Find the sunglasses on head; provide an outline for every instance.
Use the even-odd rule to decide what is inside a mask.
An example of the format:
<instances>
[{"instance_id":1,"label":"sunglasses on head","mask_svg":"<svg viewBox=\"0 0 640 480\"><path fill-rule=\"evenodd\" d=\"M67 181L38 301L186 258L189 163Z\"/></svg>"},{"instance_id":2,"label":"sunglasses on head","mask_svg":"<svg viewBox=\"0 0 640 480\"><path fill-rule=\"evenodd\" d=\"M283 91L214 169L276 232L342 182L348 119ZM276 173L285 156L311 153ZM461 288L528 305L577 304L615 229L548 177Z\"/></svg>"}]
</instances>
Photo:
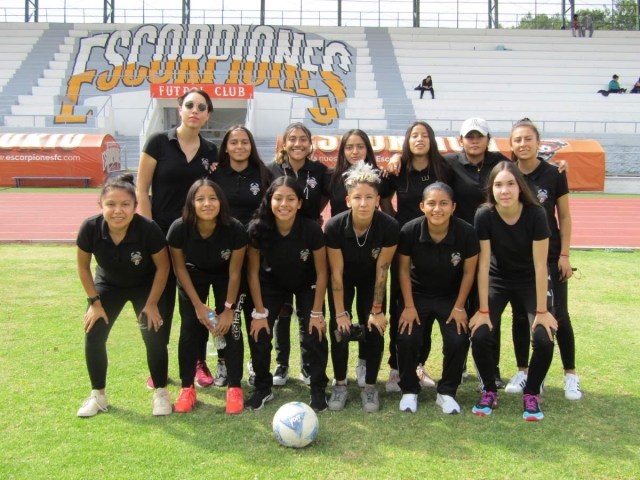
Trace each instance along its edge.
<instances>
[{"instance_id":1,"label":"sunglasses on head","mask_svg":"<svg viewBox=\"0 0 640 480\"><path fill-rule=\"evenodd\" d=\"M193 101L189 101L184 104L184 107L188 110L190 110L194 108L195 104ZM208 106L205 104L199 104L198 103L197 108L200 112L204 112L208 110Z\"/></svg>"}]
</instances>

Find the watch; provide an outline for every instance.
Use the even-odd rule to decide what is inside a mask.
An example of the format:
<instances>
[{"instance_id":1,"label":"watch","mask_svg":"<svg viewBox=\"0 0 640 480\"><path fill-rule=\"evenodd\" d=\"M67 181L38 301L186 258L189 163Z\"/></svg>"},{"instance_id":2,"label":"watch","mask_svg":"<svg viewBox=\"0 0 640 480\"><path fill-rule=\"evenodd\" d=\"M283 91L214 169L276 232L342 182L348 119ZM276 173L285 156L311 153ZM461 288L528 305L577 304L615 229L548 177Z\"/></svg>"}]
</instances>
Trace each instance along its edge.
<instances>
[{"instance_id":1,"label":"watch","mask_svg":"<svg viewBox=\"0 0 640 480\"><path fill-rule=\"evenodd\" d=\"M98 301L101 299L101 298L99 294L94 297L87 297L87 301L89 306Z\"/></svg>"},{"instance_id":2,"label":"watch","mask_svg":"<svg viewBox=\"0 0 640 480\"><path fill-rule=\"evenodd\" d=\"M236 309L237 308L237 304L235 303L231 303L225 302L224 305L227 308L232 311Z\"/></svg>"}]
</instances>

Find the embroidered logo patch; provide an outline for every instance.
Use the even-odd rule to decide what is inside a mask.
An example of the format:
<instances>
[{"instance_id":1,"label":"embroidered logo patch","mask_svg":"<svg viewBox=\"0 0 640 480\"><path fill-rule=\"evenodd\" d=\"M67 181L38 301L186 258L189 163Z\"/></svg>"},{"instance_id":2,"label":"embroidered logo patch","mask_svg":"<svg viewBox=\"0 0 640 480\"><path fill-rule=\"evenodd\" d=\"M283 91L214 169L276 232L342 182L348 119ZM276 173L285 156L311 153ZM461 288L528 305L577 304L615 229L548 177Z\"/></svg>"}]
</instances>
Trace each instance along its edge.
<instances>
[{"instance_id":1,"label":"embroidered logo patch","mask_svg":"<svg viewBox=\"0 0 640 480\"><path fill-rule=\"evenodd\" d=\"M260 191L260 189L259 184L255 183L251 183L253 184L250 184L250 190L253 194L255 197Z\"/></svg>"},{"instance_id":2,"label":"embroidered logo patch","mask_svg":"<svg viewBox=\"0 0 640 480\"><path fill-rule=\"evenodd\" d=\"M300 253L300 259L304 262L306 262L310 255L310 251L307 249L303 249Z\"/></svg>"},{"instance_id":3,"label":"embroidered logo patch","mask_svg":"<svg viewBox=\"0 0 640 480\"><path fill-rule=\"evenodd\" d=\"M307 180L307 185L312 188L314 188L317 186L317 182L315 178L313 177L309 177Z\"/></svg>"},{"instance_id":4,"label":"embroidered logo patch","mask_svg":"<svg viewBox=\"0 0 640 480\"><path fill-rule=\"evenodd\" d=\"M545 202L548 198L548 191L544 189L539 189L537 194L537 198L538 200L541 204Z\"/></svg>"},{"instance_id":5,"label":"embroidered logo patch","mask_svg":"<svg viewBox=\"0 0 640 480\"><path fill-rule=\"evenodd\" d=\"M230 258L231 254L231 250L230 249L226 249L222 251L221 252L221 258L226 261L228 261Z\"/></svg>"},{"instance_id":6,"label":"embroidered logo patch","mask_svg":"<svg viewBox=\"0 0 640 480\"><path fill-rule=\"evenodd\" d=\"M455 267L462 261L460 253L456 252L451 255L451 262L454 267Z\"/></svg>"},{"instance_id":7,"label":"embroidered logo patch","mask_svg":"<svg viewBox=\"0 0 640 480\"><path fill-rule=\"evenodd\" d=\"M372 248L371 254L372 258L377 259L381 250L380 248L374 248L373 250Z\"/></svg>"},{"instance_id":8,"label":"embroidered logo patch","mask_svg":"<svg viewBox=\"0 0 640 480\"><path fill-rule=\"evenodd\" d=\"M207 172L209 170L210 164L209 160L206 158L202 158L201 161L204 168Z\"/></svg>"},{"instance_id":9,"label":"embroidered logo patch","mask_svg":"<svg viewBox=\"0 0 640 480\"><path fill-rule=\"evenodd\" d=\"M132 252L131 255L131 260L134 264L134 265L138 266L142 260L143 259L141 253L139 252Z\"/></svg>"}]
</instances>

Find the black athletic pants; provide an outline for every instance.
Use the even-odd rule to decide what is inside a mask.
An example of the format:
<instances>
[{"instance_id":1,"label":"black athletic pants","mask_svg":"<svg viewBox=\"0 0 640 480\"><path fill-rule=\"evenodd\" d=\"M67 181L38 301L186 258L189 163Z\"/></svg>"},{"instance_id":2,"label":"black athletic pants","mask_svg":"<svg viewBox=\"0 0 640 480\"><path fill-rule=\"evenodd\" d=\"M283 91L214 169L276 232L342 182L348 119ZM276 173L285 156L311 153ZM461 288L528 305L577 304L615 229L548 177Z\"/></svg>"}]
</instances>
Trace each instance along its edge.
<instances>
[{"instance_id":1,"label":"black athletic pants","mask_svg":"<svg viewBox=\"0 0 640 480\"><path fill-rule=\"evenodd\" d=\"M151 286L128 288L120 288L98 284L96 289L101 298L102 305L109 320L109 324L101 320L96 321L93 327L85 336L85 357L92 388L98 390L106 388L106 381L108 362L106 344L110 331L123 308L128 301L132 303L136 317L131 319L137 323L137 317L142 311L147 301ZM163 326L157 332L153 330L141 330L147 353L147 362L155 388L165 388L167 383L168 358L165 328L167 328L162 300L157 304L163 320Z\"/></svg>"},{"instance_id":2,"label":"black athletic pants","mask_svg":"<svg viewBox=\"0 0 640 480\"><path fill-rule=\"evenodd\" d=\"M402 390L403 394L418 394L421 389L416 371L420 358L420 353L426 338L430 338L434 320L438 321L443 339L443 368L442 377L437 386L438 393L455 397L461 379L463 367L468 352L469 344L468 333L463 331L458 335L455 321L446 323L455 304L457 296L434 298L414 292L413 299L420 321L420 325L415 321L410 335L407 328L403 333L398 333L396 339L397 354L400 373L400 380L399 385ZM401 297L398 307L398 318L404 309L404 301Z\"/></svg>"}]
</instances>

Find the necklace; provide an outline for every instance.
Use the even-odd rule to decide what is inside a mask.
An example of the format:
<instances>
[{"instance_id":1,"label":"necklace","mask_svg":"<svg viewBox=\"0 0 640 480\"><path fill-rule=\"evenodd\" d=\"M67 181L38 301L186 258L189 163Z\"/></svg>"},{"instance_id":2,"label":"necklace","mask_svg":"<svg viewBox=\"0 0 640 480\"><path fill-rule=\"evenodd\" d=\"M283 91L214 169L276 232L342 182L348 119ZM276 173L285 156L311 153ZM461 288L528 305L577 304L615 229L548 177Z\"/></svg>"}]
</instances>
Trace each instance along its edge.
<instances>
[{"instance_id":1,"label":"necklace","mask_svg":"<svg viewBox=\"0 0 640 480\"><path fill-rule=\"evenodd\" d=\"M482 160L482 161L477 164L476 165L478 174L480 172L484 164L485 159Z\"/></svg>"},{"instance_id":2,"label":"necklace","mask_svg":"<svg viewBox=\"0 0 640 480\"><path fill-rule=\"evenodd\" d=\"M373 222L371 222L365 233L365 237L363 242L361 245L358 238L359 238L354 226L352 226L354 233L356 237L356 241L359 247L363 247L366 243L369 231Z\"/></svg>"}]
</instances>

